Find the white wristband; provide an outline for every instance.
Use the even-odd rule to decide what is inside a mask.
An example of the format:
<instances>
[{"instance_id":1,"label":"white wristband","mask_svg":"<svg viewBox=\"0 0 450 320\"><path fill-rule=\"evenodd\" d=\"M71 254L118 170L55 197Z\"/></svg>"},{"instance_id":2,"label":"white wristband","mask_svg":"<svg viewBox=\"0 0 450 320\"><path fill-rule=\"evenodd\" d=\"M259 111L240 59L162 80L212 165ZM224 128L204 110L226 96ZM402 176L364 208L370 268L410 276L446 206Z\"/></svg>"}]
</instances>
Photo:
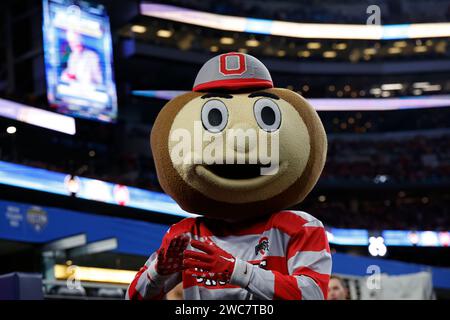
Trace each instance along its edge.
<instances>
[{"instance_id":1,"label":"white wristband","mask_svg":"<svg viewBox=\"0 0 450 320\"><path fill-rule=\"evenodd\" d=\"M245 261L238 259L236 259L236 260L233 272L230 279L230 284L237 285L243 288L247 287L253 272L253 265Z\"/></svg>"}]
</instances>

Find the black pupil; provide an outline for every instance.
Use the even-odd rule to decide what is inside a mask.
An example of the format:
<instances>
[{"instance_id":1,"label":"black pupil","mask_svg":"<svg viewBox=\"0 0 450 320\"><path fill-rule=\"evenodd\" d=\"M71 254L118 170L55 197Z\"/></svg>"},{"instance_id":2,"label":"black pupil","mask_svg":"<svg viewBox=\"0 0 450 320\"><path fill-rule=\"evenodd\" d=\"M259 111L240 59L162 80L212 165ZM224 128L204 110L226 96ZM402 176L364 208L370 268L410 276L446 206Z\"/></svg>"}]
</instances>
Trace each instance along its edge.
<instances>
[{"instance_id":1,"label":"black pupil","mask_svg":"<svg viewBox=\"0 0 450 320\"><path fill-rule=\"evenodd\" d=\"M274 110L270 107L266 106L261 109L261 118L264 123L269 126L273 125L275 122L275 120L276 116Z\"/></svg>"},{"instance_id":2,"label":"black pupil","mask_svg":"<svg viewBox=\"0 0 450 320\"><path fill-rule=\"evenodd\" d=\"M216 108L214 108L210 110L208 114L208 121L211 126L215 127L219 126L222 122L222 114L220 110Z\"/></svg>"}]
</instances>

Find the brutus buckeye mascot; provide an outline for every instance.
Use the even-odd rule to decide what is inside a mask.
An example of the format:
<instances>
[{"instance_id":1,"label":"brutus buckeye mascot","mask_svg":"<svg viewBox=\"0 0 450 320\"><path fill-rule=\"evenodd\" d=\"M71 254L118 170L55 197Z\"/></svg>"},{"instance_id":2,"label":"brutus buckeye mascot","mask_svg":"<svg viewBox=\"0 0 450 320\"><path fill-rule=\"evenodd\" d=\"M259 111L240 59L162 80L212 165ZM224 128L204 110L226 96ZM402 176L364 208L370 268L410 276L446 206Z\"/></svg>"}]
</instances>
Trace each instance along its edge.
<instances>
[{"instance_id":1,"label":"brutus buckeye mascot","mask_svg":"<svg viewBox=\"0 0 450 320\"><path fill-rule=\"evenodd\" d=\"M260 61L250 55L232 52L214 57L205 63L198 74L192 91L177 97L168 102L158 115L151 133L151 146L161 187L184 209L199 216L185 219L171 226L163 238L160 248L154 252L137 274L127 292L127 299L164 299L165 294L182 281L184 299L237 299L241 300L282 299L326 299L331 267L331 255L323 224L308 213L286 209L304 200L316 183L325 163L327 144L324 128L316 112L306 100L293 91L274 87L269 71ZM181 138L191 138L190 144Z\"/></svg>"}]
</instances>

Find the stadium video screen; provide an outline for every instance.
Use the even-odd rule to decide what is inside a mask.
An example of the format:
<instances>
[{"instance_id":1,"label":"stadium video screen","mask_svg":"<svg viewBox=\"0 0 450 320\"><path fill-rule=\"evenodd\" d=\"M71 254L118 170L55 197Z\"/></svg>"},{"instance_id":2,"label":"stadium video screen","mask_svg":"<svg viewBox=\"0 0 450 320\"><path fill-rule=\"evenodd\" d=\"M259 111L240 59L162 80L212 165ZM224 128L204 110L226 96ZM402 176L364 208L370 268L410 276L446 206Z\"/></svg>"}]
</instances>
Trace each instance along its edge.
<instances>
[{"instance_id":1,"label":"stadium video screen","mask_svg":"<svg viewBox=\"0 0 450 320\"><path fill-rule=\"evenodd\" d=\"M112 45L110 31L109 18L103 6L84 1L72 0L43 0L43 29L48 102L59 112L73 116L109 122L114 122L117 116L117 98L113 72Z\"/></svg>"}]
</instances>

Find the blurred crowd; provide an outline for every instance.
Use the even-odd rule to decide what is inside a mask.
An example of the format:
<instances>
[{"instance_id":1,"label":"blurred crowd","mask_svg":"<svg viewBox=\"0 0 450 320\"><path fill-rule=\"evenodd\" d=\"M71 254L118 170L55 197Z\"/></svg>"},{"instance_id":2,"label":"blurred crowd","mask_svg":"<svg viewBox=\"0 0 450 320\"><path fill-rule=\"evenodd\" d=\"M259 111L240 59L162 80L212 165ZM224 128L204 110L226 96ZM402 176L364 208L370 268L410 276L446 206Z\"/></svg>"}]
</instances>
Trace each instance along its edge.
<instances>
[{"instance_id":1,"label":"blurred crowd","mask_svg":"<svg viewBox=\"0 0 450 320\"><path fill-rule=\"evenodd\" d=\"M435 136L429 136L414 134L410 136L402 136L395 138L395 134L387 135L373 139L352 139L333 138L330 142L329 146L326 166L321 179L323 182L385 184L420 184L424 185L450 182L450 133L443 133Z\"/></svg>"},{"instance_id":2,"label":"blurred crowd","mask_svg":"<svg viewBox=\"0 0 450 320\"><path fill-rule=\"evenodd\" d=\"M338 228L360 228L372 230L431 230L448 231L450 226L450 195L436 198L431 197L407 196L401 195L389 200L377 199L362 199L360 198L351 200L340 198L327 200L323 202L317 201L307 203L299 208L312 214L327 225Z\"/></svg>"}]
</instances>

